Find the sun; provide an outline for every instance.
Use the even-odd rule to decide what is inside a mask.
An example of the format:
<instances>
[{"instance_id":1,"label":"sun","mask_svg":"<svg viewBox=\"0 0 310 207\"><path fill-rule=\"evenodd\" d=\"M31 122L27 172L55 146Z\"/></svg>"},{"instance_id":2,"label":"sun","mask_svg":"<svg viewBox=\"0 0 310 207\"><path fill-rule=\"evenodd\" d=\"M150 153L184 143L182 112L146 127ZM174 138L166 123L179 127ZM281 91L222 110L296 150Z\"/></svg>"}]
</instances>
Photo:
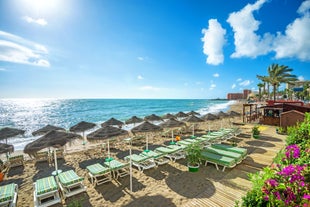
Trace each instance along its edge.
<instances>
[{"instance_id":1,"label":"sun","mask_svg":"<svg viewBox=\"0 0 310 207\"><path fill-rule=\"evenodd\" d=\"M32 11L34 15L49 15L50 13L54 13L61 9L63 8L61 8L64 1L60 0L23 0L19 2L28 10L30 10Z\"/></svg>"}]
</instances>

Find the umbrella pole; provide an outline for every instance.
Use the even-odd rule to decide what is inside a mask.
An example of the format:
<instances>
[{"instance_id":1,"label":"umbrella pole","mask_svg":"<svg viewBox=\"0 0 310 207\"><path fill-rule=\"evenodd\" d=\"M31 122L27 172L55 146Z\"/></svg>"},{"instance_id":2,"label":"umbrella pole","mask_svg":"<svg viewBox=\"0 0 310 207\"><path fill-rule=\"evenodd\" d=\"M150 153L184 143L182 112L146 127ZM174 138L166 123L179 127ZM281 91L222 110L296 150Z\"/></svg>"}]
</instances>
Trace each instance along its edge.
<instances>
[{"instance_id":1,"label":"umbrella pole","mask_svg":"<svg viewBox=\"0 0 310 207\"><path fill-rule=\"evenodd\" d=\"M57 157L57 153L55 148L54 150L54 154L55 168L56 174L58 174L58 168Z\"/></svg>"},{"instance_id":2,"label":"umbrella pole","mask_svg":"<svg viewBox=\"0 0 310 207\"><path fill-rule=\"evenodd\" d=\"M108 157L110 160L110 152L109 139L108 140Z\"/></svg>"},{"instance_id":3,"label":"umbrella pole","mask_svg":"<svg viewBox=\"0 0 310 207\"><path fill-rule=\"evenodd\" d=\"M148 152L148 135L146 133L146 149Z\"/></svg>"},{"instance_id":4,"label":"umbrella pole","mask_svg":"<svg viewBox=\"0 0 310 207\"><path fill-rule=\"evenodd\" d=\"M132 158L131 157L132 153L131 144L131 140L130 143L130 152L129 150L130 158L130 190L132 193Z\"/></svg>"}]
</instances>

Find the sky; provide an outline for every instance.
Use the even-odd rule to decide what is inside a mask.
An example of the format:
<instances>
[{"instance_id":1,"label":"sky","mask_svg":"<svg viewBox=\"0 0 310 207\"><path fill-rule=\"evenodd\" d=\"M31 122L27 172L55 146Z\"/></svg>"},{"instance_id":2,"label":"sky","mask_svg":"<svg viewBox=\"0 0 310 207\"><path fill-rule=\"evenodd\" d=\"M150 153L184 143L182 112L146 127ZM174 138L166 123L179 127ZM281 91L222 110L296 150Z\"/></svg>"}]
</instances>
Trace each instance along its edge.
<instances>
[{"instance_id":1,"label":"sky","mask_svg":"<svg viewBox=\"0 0 310 207\"><path fill-rule=\"evenodd\" d=\"M227 93L239 93L246 89L258 91L256 75L267 75L268 66L275 63L293 68L293 73L301 80L310 80L310 0L237 0L233 1L221 0L67 0L0 0L0 98L148 98L195 99L226 98Z\"/></svg>"}]
</instances>

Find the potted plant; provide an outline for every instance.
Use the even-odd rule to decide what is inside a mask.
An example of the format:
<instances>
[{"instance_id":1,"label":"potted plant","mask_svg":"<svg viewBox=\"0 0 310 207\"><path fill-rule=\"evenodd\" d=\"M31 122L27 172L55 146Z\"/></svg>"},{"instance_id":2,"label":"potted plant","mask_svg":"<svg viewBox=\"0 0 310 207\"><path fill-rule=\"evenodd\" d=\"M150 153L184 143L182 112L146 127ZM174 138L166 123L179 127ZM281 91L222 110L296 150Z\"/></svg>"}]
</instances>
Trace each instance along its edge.
<instances>
[{"instance_id":1,"label":"potted plant","mask_svg":"<svg viewBox=\"0 0 310 207\"><path fill-rule=\"evenodd\" d=\"M187 146L185 150L186 152L186 157L188 164L188 168L190 172L197 172L199 168L201 161L201 155L203 147L202 147L200 143L192 143Z\"/></svg>"},{"instance_id":2,"label":"potted plant","mask_svg":"<svg viewBox=\"0 0 310 207\"><path fill-rule=\"evenodd\" d=\"M259 126L255 125L252 129L252 134L253 138L259 138L260 131L259 130Z\"/></svg>"}]
</instances>

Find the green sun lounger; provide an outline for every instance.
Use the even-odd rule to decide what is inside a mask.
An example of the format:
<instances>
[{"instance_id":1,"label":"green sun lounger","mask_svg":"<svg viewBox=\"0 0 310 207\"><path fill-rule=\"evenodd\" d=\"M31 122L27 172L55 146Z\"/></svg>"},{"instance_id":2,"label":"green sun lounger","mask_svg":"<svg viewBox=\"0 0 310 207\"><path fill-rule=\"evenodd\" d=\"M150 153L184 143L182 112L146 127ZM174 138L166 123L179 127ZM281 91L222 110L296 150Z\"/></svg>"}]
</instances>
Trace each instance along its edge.
<instances>
[{"instance_id":1,"label":"green sun lounger","mask_svg":"<svg viewBox=\"0 0 310 207\"><path fill-rule=\"evenodd\" d=\"M69 170L69 171L62 172L58 174L59 186L63 194L64 198L70 197L72 196L86 191L86 187L84 186L82 182L84 179L83 177L79 177L73 170Z\"/></svg>"},{"instance_id":2,"label":"green sun lounger","mask_svg":"<svg viewBox=\"0 0 310 207\"><path fill-rule=\"evenodd\" d=\"M136 154L132 154L131 156L129 155L124 158L126 161L130 161L130 157L131 158L132 164L138 168L139 170L139 171L143 172L143 170L149 169L157 166L156 165L156 164L153 158L154 157L149 157Z\"/></svg>"},{"instance_id":3,"label":"green sun lounger","mask_svg":"<svg viewBox=\"0 0 310 207\"><path fill-rule=\"evenodd\" d=\"M247 149L238 147L234 147L229 145L221 144L213 144L212 147L215 148L229 151L241 154L244 159L247 155Z\"/></svg>"},{"instance_id":4,"label":"green sun lounger","mask_svg":"<svg viewBox=\"0 0 310 207\"><path fill-rule=\"evenodd\" d=\"M97 163L92 165L86 167L86 169L89 171L88 174L90 176L91 182L93 185L99 185L108 182L112 180L111 173L111 172L110 168L102 166L101 164Z\"/></svg>"},{"instance_id":5,"label":"green sun lounger","mask_svg":"<svg viewBox=\"0 0 310 207\"><path fill-rule=\"evenodd\" d=\"M238 164L242 162L243 158L241 154L233 152L220 149L214 148L210 146L205 148L204 147L204 151L210 152L212 153L221 155L235 159L236 163Z\"/></svg>"},{"instance_id":6,"label":"green sun lounger","mask_svg":"<svg viewBox=\"0 0 310 207\"><path fill-rule=\"evenodd\" d=\"M112 159L112 160L104 162L104 166L106 166L110 168L113 174L113 177L116 179L118 179L118 177L123 177L130 174L129 173L128 166L129 168L129 163L124 163L114 159Z\"/></svg>"},{"instance_id":7,"label":"green sun lounger","mask_svg":"<svg viewBox=\"0 0 310 207\"><path fill-rule=\"evenodd\" d=\"M173 161L175 161L179 159L185 158L185 154L183 153L183 149L180 145L179 147L170 147L172 148L166 147L159 147L155 149L155 152L159 152L163 153L166 157ZM175 145L173 146L178 146L179 145ZM174 145L170 145L172 146Z\"/></svg>"},{"instance_id":8,"label":"green sun lounger","mask_svg":"<svg viewBox=\"0 0 310 207\"><path fill-rule=\"evenodd\" d=\"M140 154L140 155L150 157L152 157L157 165L161 165L165 164L169 162L169 159L165 158L163 153L159 152L157 152L150 150L146 150L141 153Z\"/></svg>"},{"instance_id":9,"label":"green sun lounger","mask_svg":"<svg viewBox=\"0 0 310 207\"><path fill-rule=\"evenodd\" d=\"M229 157L224 156L212 153L205 151L202 152L202 157L205 161L205 165L206 167L208 163L212 163L215 164L217 170L219 170L218 165L223 166L223 167L222 171L224 172L226 168L226 167L231 168L235 167L236 165L236 163L234 159Z\"/></svg>"},{"instance_id":10,"label":"green sun lounger","mask_svg":"<svg viewBox=\"0 0 310 207\"><path fill-rule=\"evenodd\" d=\"M12 184L3 185L5 186L0 186L0 206L5 206L14 207L16 206L18 190L18 185L14 183L10 183Z\"/></svg>"},{"instance_id":11,"label":"green sun lounger","mask_svg":"<svg viewBox=\"0 0 310 207\"><path fill-rule=\"evenodd\" d=\"M58 203L61 203L61 201L58 189L59 189L54 177L53 176L49 176L49 177L39 179L33 184L34 186L34 206L36 207L47 206L51 206Z\"/></svg>"},{"instance_id":12,"label":"green sun lounger","mask_svg":"<svg viewBox=\"0 0 310 207\"><path fill-rule=\"evenodd\" d=\"M186 146L190 144L191 144L193 143L185 140L180 140L182 141L178 141L177 144L180 145Z\"/></svg>"}]
</instances>

